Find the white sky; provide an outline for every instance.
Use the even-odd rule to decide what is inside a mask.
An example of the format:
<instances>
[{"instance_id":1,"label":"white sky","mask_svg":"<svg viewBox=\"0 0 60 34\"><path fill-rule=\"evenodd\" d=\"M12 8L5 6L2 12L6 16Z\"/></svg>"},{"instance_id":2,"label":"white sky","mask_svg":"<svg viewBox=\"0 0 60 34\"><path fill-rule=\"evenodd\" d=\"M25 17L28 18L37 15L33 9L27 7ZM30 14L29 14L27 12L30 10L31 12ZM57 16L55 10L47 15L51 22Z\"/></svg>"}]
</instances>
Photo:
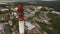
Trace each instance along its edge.
<instances>
[{"instance_id":1,"label":"white sky","mask_svg":"<svg viewBox=\"0 0 60 34\"><path fill-rule=\"evenodd\" d=\"M24 2L35 1L60 1L60 0L4 0L0 0L0 2L3 1L2 2L6 1L5 2L7 1L16 2L14 1L18 2L16 1L20 2Z\"/></svg>"},{"instance_id":2,"label":"white sky","mask_svg":"<svg viewBox=\"0 0 60 34\"><path fill-rule=\"evenodd\" d=\"M55 0L41 0L44 1L57 1Z\"/></svg>"}]
</instances>

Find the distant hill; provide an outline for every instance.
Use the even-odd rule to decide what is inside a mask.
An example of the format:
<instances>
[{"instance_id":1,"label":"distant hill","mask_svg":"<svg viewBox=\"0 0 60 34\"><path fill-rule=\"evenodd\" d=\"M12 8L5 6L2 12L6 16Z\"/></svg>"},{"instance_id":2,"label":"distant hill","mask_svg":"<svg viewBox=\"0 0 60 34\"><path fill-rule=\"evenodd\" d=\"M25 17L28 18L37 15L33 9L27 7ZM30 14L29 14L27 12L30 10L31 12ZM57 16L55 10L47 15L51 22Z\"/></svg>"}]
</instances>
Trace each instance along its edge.
<instances>
[{"instance_id":1,"label":"distant hill","mask_svg":"<svg viewBox=\"0 0 60 34\"><path fill-rule=\"evenodd\" d=\"M29 5L38 5L50 7L55 9L56 10L60 11L60 3L59 5L60 1L39 1L37 2L15 2L16 6L18 4Z\"/></svg>"}]
</instances>

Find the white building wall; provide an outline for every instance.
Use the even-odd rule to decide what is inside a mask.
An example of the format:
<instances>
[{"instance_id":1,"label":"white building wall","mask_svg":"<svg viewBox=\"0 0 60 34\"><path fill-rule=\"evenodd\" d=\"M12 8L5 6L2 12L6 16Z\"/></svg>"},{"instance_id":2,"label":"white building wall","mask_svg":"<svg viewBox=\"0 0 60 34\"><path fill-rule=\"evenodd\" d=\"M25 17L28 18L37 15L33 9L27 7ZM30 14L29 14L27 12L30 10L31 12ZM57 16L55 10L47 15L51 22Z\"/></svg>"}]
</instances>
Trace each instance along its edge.
<instances>
[{"instance_id":1,"label":"white building wall","mask_svg":"<svg viewBox=\"0 0 60 34\"><path fill-rule=\"evenodd\" d=\"M4 31L2 30L4 30L4 25L2 24L0 24L0 30Z\"/></svg>"}]
</instances>

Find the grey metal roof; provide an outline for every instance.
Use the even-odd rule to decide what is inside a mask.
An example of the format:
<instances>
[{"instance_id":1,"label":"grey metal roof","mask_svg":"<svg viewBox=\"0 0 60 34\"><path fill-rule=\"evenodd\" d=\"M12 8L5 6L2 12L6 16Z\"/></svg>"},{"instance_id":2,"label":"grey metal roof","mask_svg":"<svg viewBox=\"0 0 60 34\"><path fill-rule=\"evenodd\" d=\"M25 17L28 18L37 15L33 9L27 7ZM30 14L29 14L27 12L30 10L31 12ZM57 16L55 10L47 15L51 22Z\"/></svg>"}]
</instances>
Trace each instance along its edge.
<instances>
[{"instance_id":1,"label":"grey metal roof","mask_svg":"<svg viewBox=\"0 0 60 34\"><path fill-rule=\"evenodd\" d=\"M31 24L29 21L25 21L25 24L28 28L27 29L31 30L37 26Z\"/></svg>"}]
</instances>

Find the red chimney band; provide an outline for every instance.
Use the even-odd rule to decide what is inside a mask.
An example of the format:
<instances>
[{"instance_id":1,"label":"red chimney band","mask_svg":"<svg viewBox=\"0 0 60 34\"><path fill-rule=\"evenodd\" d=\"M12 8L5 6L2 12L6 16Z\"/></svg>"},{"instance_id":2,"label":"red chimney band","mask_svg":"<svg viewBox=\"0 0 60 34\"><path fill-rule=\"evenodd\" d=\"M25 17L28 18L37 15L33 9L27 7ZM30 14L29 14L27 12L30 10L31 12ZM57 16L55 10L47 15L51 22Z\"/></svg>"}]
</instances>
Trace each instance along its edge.
<instances>
[{"instance_id":1,"label":"red chimney band","mask_svg":"<svg viewBox=\"0 0 60 34\"><path fill-rule=\"evenodd\" d=\"M24 20L23 13L23 5L18 5L18 17L19 21L20 21Z\"/></svg>"}]
</instances>

